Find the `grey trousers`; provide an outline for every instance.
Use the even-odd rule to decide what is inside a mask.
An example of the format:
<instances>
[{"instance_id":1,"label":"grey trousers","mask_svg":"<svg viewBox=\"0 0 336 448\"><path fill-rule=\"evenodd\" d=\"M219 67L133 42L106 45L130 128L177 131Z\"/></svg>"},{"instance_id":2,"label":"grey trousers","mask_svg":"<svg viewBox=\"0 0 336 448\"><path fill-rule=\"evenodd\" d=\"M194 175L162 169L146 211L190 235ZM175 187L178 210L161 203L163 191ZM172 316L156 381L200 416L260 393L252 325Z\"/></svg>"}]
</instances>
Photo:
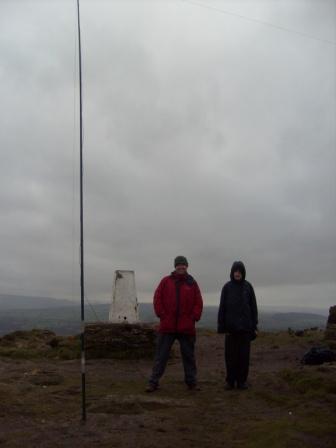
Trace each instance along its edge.
<instances>
[{"instance_id":1,"label":"grey trousers","mask_svg":"<svg viewBox=\"0 0 336 448\"><path fill-rule=\"evenodd\" d=\"M184 380L187 385L196 384L196 379L197 371L194 352L195 344L195 336L179 333L158 333L156 352L153 369L149 381L150 384L157 386L161 377L165 370L168 361L171 348L176 339L179 341L184 370Z\"/></svg>"}]
</instances>

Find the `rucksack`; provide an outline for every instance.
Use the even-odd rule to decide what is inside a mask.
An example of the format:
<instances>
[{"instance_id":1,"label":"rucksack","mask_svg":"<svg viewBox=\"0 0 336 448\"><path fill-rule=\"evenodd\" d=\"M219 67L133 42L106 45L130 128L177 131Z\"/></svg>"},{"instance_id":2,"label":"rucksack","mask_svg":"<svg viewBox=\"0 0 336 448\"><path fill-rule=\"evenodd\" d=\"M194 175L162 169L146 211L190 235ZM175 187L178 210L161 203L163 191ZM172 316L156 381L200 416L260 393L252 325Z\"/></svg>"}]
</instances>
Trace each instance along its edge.
<instances>
[{"instance_id":1,"label":"rucksack","mask_svg":"<svg viewBox=\"0 0 336 448\"><path fill-rule=\"evenodd\" d=\"M304 355L301 361L302 364L313 365L318 365L322 364L326 362L331 362L336 360L336 353L329 349L324 347L313 347L306 353Z\"/></svg>"}]
</instances>

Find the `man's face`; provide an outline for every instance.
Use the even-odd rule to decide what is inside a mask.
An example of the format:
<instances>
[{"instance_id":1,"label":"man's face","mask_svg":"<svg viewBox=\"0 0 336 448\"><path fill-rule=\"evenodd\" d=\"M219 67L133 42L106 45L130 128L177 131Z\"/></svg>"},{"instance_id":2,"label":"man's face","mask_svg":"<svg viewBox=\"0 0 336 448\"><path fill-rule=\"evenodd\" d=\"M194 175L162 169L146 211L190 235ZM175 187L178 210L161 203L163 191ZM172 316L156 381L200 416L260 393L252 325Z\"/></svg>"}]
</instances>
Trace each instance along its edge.
<instances>
[{"instance_id":1,"label":"man's face","mask_svg":"<svg viewBox=\"0 0 336 448\"><path fill-rule=\"evenodd\" d=\"M175 267L175 272L178 274L185 274L187 271L188 266L187 268L187 266L183 264L180 264Z\"/></svg>"},{"instance_id":2,"label":"man's face","mask_svg":"<svg viewBox=\"0 0 336 448\"><path fill-rule=\"evenodd\" d=\"M242 279L242 273L239 271L235 271L233 274L234 280L239 281L243 280Z\"/></svg>"}]
</instances>

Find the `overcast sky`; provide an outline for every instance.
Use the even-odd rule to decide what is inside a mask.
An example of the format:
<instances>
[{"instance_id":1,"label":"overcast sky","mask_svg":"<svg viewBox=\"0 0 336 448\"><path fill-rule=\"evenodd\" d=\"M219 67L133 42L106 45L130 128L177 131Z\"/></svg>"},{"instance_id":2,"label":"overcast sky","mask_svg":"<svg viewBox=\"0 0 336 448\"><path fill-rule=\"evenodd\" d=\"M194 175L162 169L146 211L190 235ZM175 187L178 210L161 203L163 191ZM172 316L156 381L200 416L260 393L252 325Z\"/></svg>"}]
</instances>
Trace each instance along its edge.
<instances>
[{"instance_id":1,"label":"overcast sky","mask_svg":"<svg viewBox=\"0 0 336 448\"><path fill-rule=\"evenodd\" d=\"M221 287L228 279L232 261L243 260L260 305L291 305L327 307L336 303L336 201L335 197L336 39L336 0L202 0L198 1L166 0L81 0L83 77L85 250L86 296L92 301L110 300L114 270L135 269L139 300L150 300L160 278L171 272L174 256L182 254L189 258L190 272L199 283L207 304L217 304ZM76 0L0 0L0 190L1 224L0 293L57 297L79 300L79 132Z\"/></svg>"}]
</instances>

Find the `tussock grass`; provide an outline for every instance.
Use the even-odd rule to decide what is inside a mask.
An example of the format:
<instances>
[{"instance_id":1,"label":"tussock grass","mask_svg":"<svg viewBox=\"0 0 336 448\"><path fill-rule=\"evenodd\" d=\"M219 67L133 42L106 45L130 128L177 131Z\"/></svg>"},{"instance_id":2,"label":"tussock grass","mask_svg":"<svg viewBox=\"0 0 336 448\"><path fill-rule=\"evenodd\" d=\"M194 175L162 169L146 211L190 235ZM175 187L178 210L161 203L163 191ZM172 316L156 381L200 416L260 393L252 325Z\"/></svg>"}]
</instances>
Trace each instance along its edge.
<instances>
[{"instance_id":1,"label":"tussock grass","mask_svg":"<svg viewBox=\"0 0 336 448\"><path fill-rule=\"evenodd\" d=\"M34 329L30 331L17 331L4 336L0 340L0 356L8 358L17 359L35 360L41 358L66 360L75 359L80 357L80 342L78 336L63 337L57 336L52 332L47 330Z\"/></svg>"},{"instance_id":2,"label":"tussock grass","mask_svg":"<svg viewBox=\"0 0 336 448\"><path fill-rule=\"evenodd\" d=\"M285 369L279 372L279 377L283 379L290 387L292 392L302 394L308 394L316 396L328 394L336 394L336 380L335 376L331 374L327 376L322 374L317 368L308 367L300 370L295 370Z\"/></svg>"}]
</instances>

